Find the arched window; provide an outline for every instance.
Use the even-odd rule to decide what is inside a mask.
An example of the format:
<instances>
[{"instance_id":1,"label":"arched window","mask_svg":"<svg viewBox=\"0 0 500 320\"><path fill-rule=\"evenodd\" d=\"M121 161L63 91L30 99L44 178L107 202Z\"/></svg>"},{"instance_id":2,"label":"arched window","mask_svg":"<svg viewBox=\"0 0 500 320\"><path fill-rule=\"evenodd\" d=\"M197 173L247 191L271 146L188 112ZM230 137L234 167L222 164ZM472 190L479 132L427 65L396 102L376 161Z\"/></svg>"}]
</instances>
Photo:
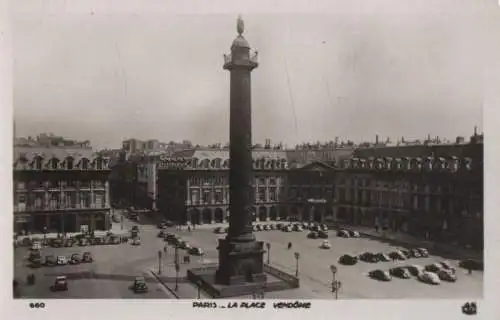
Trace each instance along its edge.
<instances>
[{"instance_id":1,"label":"arched window","mask_svg":"<svg viewBox=\"0 0 500 320\"><path fill-rule=\"evenodd\" d=\"M51 168L55 170L58 169L59 161L60 160L56 158L52 158L51 161Z\"/></svg>"}]
</instances>

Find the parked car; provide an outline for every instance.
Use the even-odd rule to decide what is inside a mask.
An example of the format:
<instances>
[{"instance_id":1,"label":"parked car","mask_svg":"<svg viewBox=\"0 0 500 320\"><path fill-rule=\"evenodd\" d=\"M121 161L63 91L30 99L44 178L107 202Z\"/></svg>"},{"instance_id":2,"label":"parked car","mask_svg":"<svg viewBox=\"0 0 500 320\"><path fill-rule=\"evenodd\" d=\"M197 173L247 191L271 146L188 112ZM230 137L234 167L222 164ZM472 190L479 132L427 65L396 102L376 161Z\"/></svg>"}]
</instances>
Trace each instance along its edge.
<instances>
[{"instance_id":1,"label":"parked car","mask_svg":"<svg viewBox=\"0 0 500 320\"><path fill-rule=\"evenodd\" d=\"M148 292L148 287L144 277L136 277L133 284L130 286L131 290L135 293L144 293Z\"/></svg>"},{"instance_id":2,"label":"parked car","mask_svg":"<svg viewBox=\"0 0 500 320\"><path fill-rule=\"evenodd\" d=\"M484 270L484 264L482 260L468 259L467 259L459 262L459 266L462 268L469 270Z\"/></svg>"},{"instance_id":3,"label":"parked car","mask_svg":"<svg viewBox=\"0 0 500 320\"><path fill-rule=\"evenodd\" d=\"M338 237L349 238L350 236L348 231L346 230L339 230L338 232L337 230L337 235Z\"/></svg>"},{"instance_id":4,"label":"parked car","mask_svg":"<svg viewBox=\"0 0 500 320\"><path fill-rule=\"evenodd\" d=\"M271 229L270 225L267 224L263 226L263 230L266 231L270 231Z\"/></svg>"},{"instance_id":5,"label":"parked car","mask_svg":"<svg viewBox=\"0 0 500 320\"><path fill-rule=\"evenodd\" d=\"M197 247L193 247L189 249L188 253L191 255L200 256L204 255L204 253L202 249Z\"/></svg>"},{"instance_id":6,"label":"parked car","mask_svg":"<svg viewBox=\"0 0 500 320\"><path fill-rule=\"evenodd\" d=\"M302 226L299 224L297 224L293 226L293 231L300 232L304 231L303 230Z\"/></svg>"},{"instance_id":7,"label":"parked car","mask_svg":"<svg viewBox=\"0 0 500 320\"><path fill-rule=\"evenodd\" d=\"M327 225L325 224L321 224L320 227L321 231L327 232L329 229Z\"/></svg>"},{"instance_id":8,"label":"parked car","mask_svg":"<svg viewBox=\"0 0 500 320\"><path fill-rule=\"evenodd\" d=\"M219 234L224 234L225 232L224 228L220 227L216 227L214 230L214 233Z\"/></svg>"},{"instance_id":9,"label":"parked car","mask_svg":"<svg viewBox=\"0 0 500 320\"><path fill-rule=\"evenodd\" d=\"M132 232L135 231L139 232L139 227L136 225L134 225L131 229Z\"/></svg>"},{"instance_id":10,"label":"parked car","mask_svg":"<svg viewBox=\"0 0 500 320\"><path fill-rule=\"evenodd\" d=\"M139 238L138 236L133 238L132 237L131 245L137 246L141 244L140 236Z\"/></svg>"},{"instance_id":11,"label":"parked car","mask_svg":"<svg viewBox=\"0 0 500 320\"><path fill-rule=\"evenodd\" d=\"M317 239L318 237L318 233L314 231L310 231L307 235L307 238L313 239Z\"/></svg>"},{"instance_id":12,"label":"parked car","mask_svg":"<svg viewBox=\"0 0 500 320\"><path fill-rule=\"evenodd\" d=\"M414 276L418 276L425 271L425 268L419 265L411 265L406 267L410 274Z\"/></svg>"},{"instance_id":13,"label":"parked car","mask_svg":"<svg viewBox=\"0 0 500 320\"><path fill-rule=\"evenodd\" d=\"M387 254L381 253L377 253L376 256L378 260L379 261L386 262L391 261L391 259Z\"/></svg>"},{"instance_id":14,"label":"parked car","mask_svg":"<svg viewBox=\"0 0 500 320\"><path fill-rule=\"evenodd\" d=\"M392 278L389 272L378 269L369 272L369 276L374 279L376 279L382 281L390 281Z\"/></svg>"},{"instance_id":15,"label":"parked car","mask_svg":"<svg viewBox=\"0 0 500 320\"><path fill-rule=\"evenodd\" d=\"M316 224L310 224L309 227L310 230L313 231L319 232L322 229Z\"/></svg>"},{"instance_id":16,"label":"parked car","mask_svg":"<svg viewBox=\"0 0 500 320\"><path fill-rule=\"evenodd\" d=\"M53 285L50 287L51 291L67 291L68 289L68 284L67 277L65 276L57 276Z\"/></svg>"},{"instance_id":17,"label":"parked car","mask_svg":"<svg viewBox=\"0 0 500 320\"><path fill-rule=\"evenodd\" d=\"M358 238L360 237L360 233L358 231L348 230L350 238L351 237Z\"/></svg>"},{"instance_id":18,"label":"parked car","mask_svg":"<svg viewBox=\"0 0 500 320\"><path fill-rule=\"evenodd\" d=\"M136 230L132 230L131 233L131 237L134 238L138 237L139 236L139 232Z\"/></svg>"},{"instance_id":19,"label":"parked car","mask_svg":"<svg viewBox=\"0 0 500 320\"><path fill-rule=\"evenodd\" d=\"M441 265L443 269L451 271L452 273L456 273L456 271L454 267L447 261L440 261L442 262L437 262Z\"/></svg>"},{"instance_id":20,"label":"parked car","mask_svg":"<svg viewBox=\"0 0 500 320\"><path fill-rule=\"evenodd\" d=\"M428 257L429 255L428 250L424 248L417 248L418 252L419 252L421 257Z\"/></svg>"},{"instance_id":21,"label":"parked car","mask_svg":"<svg viewBox=\"0 0 500 320\"><path fill-rule=\"evenodd\" d=\"M167 233L164 238L164 240L170 243L173 243L178 236L174 234L170 233Z\"/></svg>"},{"instance_id":22,"label":"parked car","mask_svg":"<svg viewBox=\"0 0 500 320\"><path fill-rule=\"evenodd\" d=\"M425 266L425 270L431 272L437 272L443 269L442 265L438 263L434 263Z\"/></svg>"},{"instance_id":23,"label":"parked car","mask_svg":"<svg viewBox=\"0 0 500 320\"><path fill-rule=\"evenodd\" d=\"M392 276L397 277L403 279L409 279L411 275L408 269L404 267L394 267L389 270L389 272Z\"/></svg>"},{"instance_id":24,"label":"parked car","mask_svg":"<svg viewBox=\"0 0 500 320\"><path fill-rule=\"evenodd\" d=\"M33 243L31 245L31 250L35 251L36 250L41 250L42 246L40 241L33 241ZM25 240L27 239L29 242L29 239L27 238L24 239Z\"/></svg>"},{"instance_id":25,"label":"parked car","mask_svg":"<svg viewBox=\"0 0 500 320\"><path fill-rule=\"evenodd\" d=\"M285 232L292 232L292 226L288 225L284 227L283 227L282 231Z\"/></svg>"},{"instance_id":26,"label":"parked car","mask_svg":"<svg viewBox=\"0 0 500 320\"><path fill-rule=\"evenodd\" d=\"M377 255L370 252L365 252L359 255L359 259L365 262L374 263L375 263L379 261Z\"/></svg>"},{"instance_id":27,"label":"parked car","mask_svg":"<svg viewBox=\"0 0 500 320\"><path fill-rule=\"evenodd\" d=\"M276 224L269 224L270 230L277 230L277 228Z\"/></svg>"},{"instance_id":28,"label":"parked car","mask_svg":"<svg viewBox=\"0 0 500 320\"><path fill-rule=\"evenodd\" d=\"M164 238L167 233L166 229L161 229L158 234L159 239L160 238Z\"/></svg>"},{"instance_id":29,"label":"parked car","mask_svg":"<svg viewBox=\"0 0 500 320\"><path fill-rule=\"evenodd\" d=\"M120 244L120 239L117 235L113 235L109 237L108 242L110 244Z\"/></svg>"},{"instance_id":30,"label":"parked car","mask_svg":"<svg viewBox=\"0 0 500 320\"><path fill-rule=\"evenodd\" d=\"M45 258L45 260L44 265L47 266L53 266L57 265L57 261L55 256L53 255L47 255Z\"/></svg>"},{"instance_id":31,"label":"parked car","mask_svg":"<svg viewBox=\"0 0 500 320\"><path fill-rule=\"evenodd\" d=\"M456 274L450 270L448 269L442 269L437 272L437 274L440 280L442 280L450 282L456 282L457 280Z\"/></svg>"},{"instance_id":32,"label":"parked car","mask_svg":"<svg viewBox=\"0 0 500 320\"><path fill-rule=\"evenodd\" d=\"M325 249L330 249L331 247L331 245L328 240L325 240L321 243L320 248Z\"/></svg>"},{"instance_id":33,"label":"parked car","mask_svg":"<svg viewBox=\"0 0 500 320\"><path fill-rule=\"evenodd\" d=\"M321 229L318 233L318 237L323 239L327 239L328 237L328 233L322 230Z\"/></svg>"},{"instance_id":34,"label":"parked car","mask_svg":"<svg viewBox=\"0 0 500 320\"><path fill-rule=\"evenodd\" d=\"M54 239L50 242L50 246L56 248L64 247L63 246L63 239L57 238L59 239Z\"/></svg>"},{"instance_id":35,"label":"parked car","mask_svg":"<svg viewBox=\"0 0 500 320\"><path fill-rule=\"evenodd\" d=\"M179 240L178 247L181 249L188 250L192 248L192 247L187 241L181 240L180 242Z\"/></svg>"},{"instance_id":36,"label":"parked car","mask_svg":"<svg viewBox=\"0 0 500 320\"><path fill-rule=\"evenodd\" d=\"M174 227L175 225L175 223L173 221L167 220L166 219L165 224L167 227Z\"/></svg>"},{"instance_id":37,"label":"parked car","mask_svg":"<svg viewBox=\"0 0 500 320\"><path fill-rule=\"evenodd\" d=\"M260 230L258 228L257 225L253 225L252 228L253 231L256 232Z\"/></svg>"},{"instance_id":38,"label":"parked car","mask_svg":"<svg viewBox=\"0 0 500 320\"><path fill-rule=\"evenodd\" d=\"M40 256L36 257L35 257L29 260L29 267L32 268L39 268L43 265L42 260Z\"/></svg>"},{"instance_id":39,"label":"parked car","mask_svg":"<svg viewBox=\"0 0 500 320\"><path fill-rule=\"evenodd\" d=\"M420 273L418 277L418 279L422 282L430 284L437 285L441 283L439 276L435 273L427 271L423 271L425 272Z\"/></svg>"},{"instance_id":40,"label":"parked car","mask_svg":"<svg viewBox=\"0 0 500 320\"><path fill-rule=\"evenodd\" d=\"M32 261L34 259L41 259L41 251L39 250L30 250L28 258L29 261Z\"/></svg>"},{"instance_id":41,"label":"parked car","mask_svg":"<svg viewBox=\"0 0 500 320\"><path fill-rule=\"evenodd\" d=\"M81 258L79 253L75 253L73 254L72 254L70 259L69 262L69 263L73 265L78 264L80 264L82 259Z\"/></svg>"},{"instance_id":42,"label":"parked car","mask_svg":"<svg viewBox=\"0 0 500 320\"><path fill-rule=\"evenodd\" d=\"M165 228L166 226L166 222L164 221L160 221L162 222L158 223L157 227L159 228L157 229L161 229L160 230Z\"/></svg>"},{"instance_id":43,"label":"parked car","mask_svg":"<svg viewBox=\"0 0 500 320\"><path fill-rule=\"evenodd\" d=\"M78 245L81 246L86 246L90 244L89 240L86 238L80 238L78 241Z\"/></svg>"},{"instance_id":44,"label":"parked car","mask_svg":"<svg viewBox=\"0 0 500 320\"><path fill-rule=\"evenodd\" d=\"M346 254L339 258L339 263L343 264L344 265L354 265L358 262L358 258L354 256Z\"/></svg>"},{"instance_id":45,"label":"parked car","mask_svg":"<svg viewBox=\"0 0 500 320\"><path fill-rule=\"evenodd\" d=\"M84 254L83 254L81 262L84 263L92 263L94 260L92 254L89 252L84 252Z\"/></svg>"},{"instance_id":46,"label":"parked car","mask_svg":"<svg viewBox=\"0 0 500 320\"><path fill-rule=\"evenodd\" d=\"M277 223L276 225L276 229L279 230L281 230L284 226L284 224L282 223Z\"/></svg>"},{"instance_id":47,"label":"parked car","mask_svg":"<svg viewBox=\"0 0 500 320\"><path fill-rule=\"evenodd\" d=\"M414 249L410 249L410 253L411 257L415 258L419 258L422 257L422 256L419 250L415 248Z\"/></svg>"},{"instance_id":48,"label":"parked car","mask_svg":"<svg viewBox=\"0 0 500 320\"><path fill-rule=\"evenodd\" d=\"M398 260L406 260L406 258L403 253L402 253L399 251L393 251L388 254L391 259Z\"/></svg>"},{"instance_id":49,"label":"parked car","mask_svg":"<svg viewBox=\"0 0 500 320\"><path fill-rule=\"evenodd\" d=\"M257 224L256 227L257 230L255 231L263 231L263 226L261 224Z\"/></svg>"},{"instance_id":50,"label":"parked car","mask_svg":"<svg viewBox=\"0 0 500 320\"><path fill-rule=\"evenodd\" d=\"M302 227L305 229L309 229L310 225L308 222L302 222Z\"/></svg>"},{"instance_id":51,"label":"parked car","mask_svg":"<svg viewBox=\"0 0 500 320\"><path fill-rule=\"evenodd\" d=\"M407 258L405 259L410 259L412 256L410 252L410 250L406 249L400 249L399 251Z\"/></svg>"}]
</instances>

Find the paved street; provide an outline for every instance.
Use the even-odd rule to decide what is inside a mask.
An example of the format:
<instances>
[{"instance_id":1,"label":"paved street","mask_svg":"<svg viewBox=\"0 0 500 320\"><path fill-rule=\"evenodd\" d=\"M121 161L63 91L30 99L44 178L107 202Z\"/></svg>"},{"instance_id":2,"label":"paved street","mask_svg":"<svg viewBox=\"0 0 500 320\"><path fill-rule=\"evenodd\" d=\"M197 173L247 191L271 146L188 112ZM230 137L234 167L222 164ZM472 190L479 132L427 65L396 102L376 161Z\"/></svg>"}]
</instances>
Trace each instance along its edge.
<instances>
[{"instance_id":1,"label":"paved street","mask_svg":"<svg viewBox=\"0 0 500 320\"><path fill-rule=\"evenodd\" d=\"M165 245L162 240L156 237L158 232L155 225L139 225L141 232L141 246L133 246L129 244L109 245L63 248L45 248L41 251L43 256L50 254L71 256L72 253L81 253L88 251L92 253L95 261L89 264L71 265L52 267L44 267L37 269L31 269L25 266L29 248L15 248L15 277L23 282L22 291L22 296L28 298L152 298L157 299L172 298L170 293L149 274L149 267L157 262L158 258L157 252ZM134 294L129 288L136 276L145 276L148 282L149 292L145 294ZM49 288L57 275L68 275L69 290L65 292L51 292ZM36 276L36 283L33 287L24 284L26 276L33 272ZM135 223L124 219L124 230L130 229Z\"/></svg>"},{"instance_id":2,"label":"paved street","mask_svg":"<svg viewBox=\"0 0 500 320\"><path fill-rule=\"evenodd\" d=\"M456 283L443 282L438 287L424 284L414 279L403 280L395 279L386 283L373 280L366 276L369 271L375 269L388 269L395 265L419 264L423 266L432 262L446 260L435 255L428 258L411 259L403 262L386 262L373 264L360 262L354 266L342 266L337 263L339 257L346 253L360 253L365 251L380 252L387 252L397 248L386 243L365 238L337 238L331 230L329 240L332 246L330 250L319 249L321 239L306 239L307 231L286 233L279 231L261 231L256 233L257 239L271 244L271 264L293 274L296 264L293 252L300 252L299 269L302 287L292 290L266 293L266 298L294 299L299 298L328 299L332 298L330 283L331 279L330 264L336 264L338 268L337 279L342 281L343 285L340 295L341 299L387 298L391 299L414 298L477 298L482 296L483 273L477 271L469 276L462 268L457 268L458 279ZM28 252L27 248L16 248L15 253L15 275L17 279L25 280L27 274L34 273L38 276L36 286L22 286L23 297L36 298L173 298L172 294L151 275L149 271L158 269L158 251L163 249L165 242L157 237L158 230L154 222L143 218L140 225L141 246L134 246L127 244L85 247L59 248L45 248L42 255L52 254L69 256L73 253L93 252L95 263L71 266L45 267L33 270L25 267L25 258ZM203 260L207 263L218 263L217 239L226 236L213 233L213 229L218 225L205 225L193 231L170 229L170 231L178 234L193 245L203 248L206 254ZM134 278L140 275L146 276L150 289L147 294L136 295L128 289ZM50 293L49 288L56 276L64 274L68 276L70 288L68 292ZM164 275L172 278L171 274L173 255L164 255ZM185 295L195 297L196 289L188 288L189 284L183 284L187 289ZM123 229L127 230L138 223L125 220ZM189 267L199 265L198 257L192 257L192 262ZM286 249L289 241L294 245L291 250ZM445 259L457 267L458 261Z\"/></svg>"},{"instance_id":3,"label":"paved street","mask_svg":"<svg viewBox=\"0 0 500 320\"><path fill-rule=\"evenodd\" d=\"M458 282L454 283L443 282L438 287L422 283L414 279L394 279L390 282L385 283L370 279L366 274L370 271L376 269L388 269L395 265L405 265L416 264L424 266L433 262L445 260L451 262L453 266L458 266L458 261L435 256L427 258L410 259L402 262L385 262L373 264L360 262L354 266L347 266L339 265L337 261L340 256L347 253L361 253L365 251L380 252L388 252L398 248L376 240L361 238L337 238L331 230L329 240L332 246L330 250L319 249L322 239L306 239L307 231L286 233L279 231L261 231L256 233L257 239L263 241L271 243L271 264L291 273L295 273L295 263L294 252L300 252L299 271L302 285L299 289L281 292L267 293L266 298L332 298L330 285L332 277L330 269L330 264L336 264L338 268L337 279L342 281L343 287L340 293L340 298L347 299L359 299L374 298L389 299L420 298L424 299L441 298L477 298L482 296L483 272L476 272L469 276L465 270L457 267ZM206 259L217 262L216 239L225 235L213 234L213 228L205 228L189 231L176 231L193 245L202 247L207 252ZM287 242L293 242L293 250L287 250Z\"/></svg>"}]
</instances>

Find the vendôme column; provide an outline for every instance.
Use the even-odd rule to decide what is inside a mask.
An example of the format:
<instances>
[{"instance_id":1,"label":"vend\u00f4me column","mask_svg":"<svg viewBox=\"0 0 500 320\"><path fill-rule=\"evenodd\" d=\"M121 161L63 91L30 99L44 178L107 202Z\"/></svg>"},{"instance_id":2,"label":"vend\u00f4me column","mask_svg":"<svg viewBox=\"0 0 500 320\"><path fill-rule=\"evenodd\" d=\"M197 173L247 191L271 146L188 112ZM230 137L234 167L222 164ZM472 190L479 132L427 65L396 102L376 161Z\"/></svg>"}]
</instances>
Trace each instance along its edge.
<instances>
[{"instance_id":1,"label":"vend\u00f4me column","mask_svg":"<svg viewBox=\"0 0 500 320\"><path fill-rule=\"evenodd\" d=\"M252 227L253 190L252 185L254 180L252 160L251 77L251 71L258 66L255 56L250 57L250 46L243 36L244 28L243 20L239 17L237 25L238 35L231 45L231 56L225 56L224 70L230 70L230 179L229 230L226 239L219 240L219 268L216 275L218 282L229 285L247 282L266 281L263 272L263 242L256 242Z\"/></svg>"}]
</instances>

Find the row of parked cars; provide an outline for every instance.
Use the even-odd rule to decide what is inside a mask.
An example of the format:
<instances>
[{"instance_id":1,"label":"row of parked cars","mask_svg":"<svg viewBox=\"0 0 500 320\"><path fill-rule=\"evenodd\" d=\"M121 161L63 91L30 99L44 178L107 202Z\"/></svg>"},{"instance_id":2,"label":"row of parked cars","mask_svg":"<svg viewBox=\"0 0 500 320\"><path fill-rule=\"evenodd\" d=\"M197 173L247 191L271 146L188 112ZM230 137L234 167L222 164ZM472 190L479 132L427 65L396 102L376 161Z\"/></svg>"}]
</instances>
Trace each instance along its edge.
<instances>
[{"instance_id":1,"label":"row of parked cars","mask_svg":"<svg viewBox=\"0 0 500 320\"><path fill-rule=\"evenodd\" d=\"M359 260L370 263L385 262L397 260L401 261L406 260L411 258L415 258L428 257L429 255L427 249L423 248L415 248L411 249L403 249L397 250L387 253L380 253L366 252L356 255L352 255L346 254L340 257L339 263L346 265L352 265L356 264Z\"/></svg>"},{"instance_id":2,"label":"row of parked cars","mask_svg":"<svg viewBox=\"0 0 500 320\"><path fill-rule=\"evenodd\" d=\"M191 245L190 243L184 240L178 235L171 233L166 232L165 229L162 229L159 234L158 236L162 238L168 243L182 250L188 251L187 252L191 255L200 256L204 255L204 251L201 248L192 246Z\"/></svg>"},{"instance_id":3,"label":"row of parked cars","mask_svg":"<svg viewBox=\"0 0 500 320\"><path fill-rule=\"evenodd\" d=\"M457 281L456 272L455 268L446 261L443 261L431 264L424 267L419 265L401 266L392 268L388 270L383 270L379 269L370 271L368 275L372 278L382 281L391 281L395 277L402 279L410 279L412 276L425 283L437 285L440 284L441 280L449 282L453 282Z\"/></svg>"},{"instance_id":4,"label":"row of parked cars","mask_svg":"<svg viewBox=\"0 0 500 320\"><path fill-rule=\"evenodd\" d=\"M89 252L84 252L82 256L78 253L74 253L69 257L62 255L55 256L50 254L42 257L40 250L32 250L28 258L30 268L39 268L43 266L48 266L46 267L55 266L59 266L71 264L72 265L83 263L90 263L94 261L92 254Z\"/></svg>"}]
</instances>

